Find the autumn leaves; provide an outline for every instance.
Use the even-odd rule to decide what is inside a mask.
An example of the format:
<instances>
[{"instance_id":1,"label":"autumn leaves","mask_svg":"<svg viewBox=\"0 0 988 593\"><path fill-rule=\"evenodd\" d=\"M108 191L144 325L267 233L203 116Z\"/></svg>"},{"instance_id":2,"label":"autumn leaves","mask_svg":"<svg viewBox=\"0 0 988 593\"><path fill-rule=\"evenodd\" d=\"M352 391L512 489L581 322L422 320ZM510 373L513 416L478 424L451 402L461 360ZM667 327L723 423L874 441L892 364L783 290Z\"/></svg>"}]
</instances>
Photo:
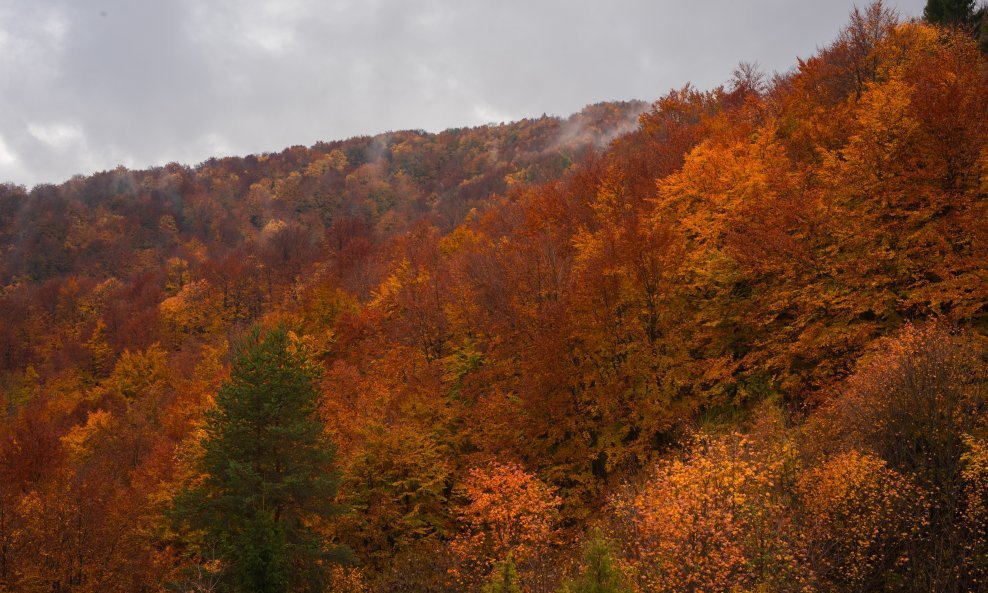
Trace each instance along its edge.
<instances>
[{"instance_id":1,"label":"autumn leaves","mask_svg":"<svg viewBox=\"0 0 988 593\"><path fill-rule=\"evenodd\" d=\"M988 572L988 453L983 335L988 313L988 93L984 58L964 33L898 21L877 3L856 13L837 41L765 86L750 69L733 85L704 92L688 87L667 94L603 152L557 154L546 148L560 124L549 119L436 135L405 133L140 173L117 171L24 195L0 186L1 212L0 236L18 257L0 261L8 285L0 291L0 389L7 412L0 431L0 588L31 591L153 590L168 581L195 589L301 588L284 542L318 560L319 583L334 591L714 592L963 591L979 589ZM281 418L305 464L286 481L311 487L287 493L282 452L223 427L257 424L268 389L286 378L296 413ZM242 341L250 326L293 328L265 335L282 345L277 356L248 333L247 350L280 361L263 381L246 382ZM177 528L166 514L201 485L196 529ZM330 569L325 551L348 546L360 563ZM627 107L598 106L587 111L615 121ZM230 465L245 471L221 482Z\"/></svg>"}]
</instances>

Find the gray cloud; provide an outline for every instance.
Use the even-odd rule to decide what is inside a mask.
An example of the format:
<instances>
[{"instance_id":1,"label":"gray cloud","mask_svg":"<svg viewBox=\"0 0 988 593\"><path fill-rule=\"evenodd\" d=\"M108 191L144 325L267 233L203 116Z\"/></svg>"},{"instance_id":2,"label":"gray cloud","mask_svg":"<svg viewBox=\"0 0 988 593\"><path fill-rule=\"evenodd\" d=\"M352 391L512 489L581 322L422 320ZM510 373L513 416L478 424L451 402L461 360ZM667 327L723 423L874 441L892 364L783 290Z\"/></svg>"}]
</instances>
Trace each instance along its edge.
<instances>
[{"instance_id":1,"label":"gray cloud","mask_svg":"<svg viewBox=\"0 0 988 593\"><path fill-rule=\"evenodd\" d=\"M655 99L669 89L690 82L704 89L725 82L738 61L757 61L768 71L785 70L833 39L853 5L853 1L711 0L703 4L664 0L329 0L0 0L0 180L26 184L53 182L119 165L141 167L175 161L193 164L211 156L280 150L286 146L405 128L439 129L549 114L567 115L592 102L617 99ZM920 14L923 0L890 1L905 17Z\"/></svg>"}]
</instances>

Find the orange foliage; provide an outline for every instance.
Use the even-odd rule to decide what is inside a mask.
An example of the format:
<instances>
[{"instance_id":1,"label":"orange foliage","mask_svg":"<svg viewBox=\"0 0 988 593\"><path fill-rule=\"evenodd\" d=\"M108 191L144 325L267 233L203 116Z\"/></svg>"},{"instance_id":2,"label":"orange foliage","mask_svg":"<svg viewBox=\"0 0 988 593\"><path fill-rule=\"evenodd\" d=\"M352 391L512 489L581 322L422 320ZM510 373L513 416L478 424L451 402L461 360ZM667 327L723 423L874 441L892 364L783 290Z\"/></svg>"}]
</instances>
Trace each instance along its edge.
<instances>
[{"instance_id":1,"label":"orange foliage","mask_svg":"<svg viewBox=\"0 0 988 593\"><path fill-rule=\"evenodd\" d=\"M803 534L807 543L806 555L809 568L817 579L829 590L856 591L878 591L886 582L914 578L911 554L922 553L917 545L927 527L927 510L924 495L909 479L888 468L883 461L872 455L851 451L833 457L820 466L807 471L800 476L799 490L805 524Z\"/></svg>"},{"instance_id":2,"label":"orange foliage","mask_svg":"<svg viewBox=\"0 0 988 593\"><path fill-rule=\"evenodd\" d=\"M745 590L802 591L809 583L799 569L799 545L786 503L786 482L794 462L792 450L786 445L774 450L765 450L747 437L738 434L719 438L701 440L690 455L681 460L663 462L643 486L620 495L613 503L619 534L625 542L642 590L678 592L699 591L722 592Z\"/></svg>"},{"instance_id":3,"label":"orange foliage","mask_svg":"<svg viewBox=\"0 0 988 593\"><path fill-rule=\"evenodd\" d=\"M550 546L555 541L560 500L551 488L516 465L491 462L488 466L471 469L463 486L463 494L469 502L460 510L460 519L465 527L463 535L451 543L454 555L460 559L463 567L455 569L454 576L466 583L471 576L484 578L497 563L511 556L524 575L534 578L542 575L533 574L542 569Z\"/></svg>"},{"instance_id":4,"label":"orange foliage","mask_svg":"<svg viewBox=\"0 0 988 593\"><path fill-rule=\"evenodd\" d=\"M984 340L988 306L988 63L968 33L900 19L880 1L855 11L834 42L769 82L751 65L740 65L730 85L702 91L686 85L653 103L597 104L566 120L550 118L431 134L410 130L286 150L276 153L133 171L122 168L32 189L0 186L0 589L137 590L188 570L201 576L211 559L169 528L163 512L180 484L201 479L190 466L204 415L226 370L227 345L251 324L287 322L322 360L320 411L344 472L339 500L354 511L322 533L352 546L364 565L339 572L338 590L477 589L495 564L512 556L525 589L541 593L556 589L580 530L606 517L642 591L976 590L987 575ZM722 436L688 439L698 429ZM764 401L779 408L766 422Z\"/></svg>"}]
</instances>

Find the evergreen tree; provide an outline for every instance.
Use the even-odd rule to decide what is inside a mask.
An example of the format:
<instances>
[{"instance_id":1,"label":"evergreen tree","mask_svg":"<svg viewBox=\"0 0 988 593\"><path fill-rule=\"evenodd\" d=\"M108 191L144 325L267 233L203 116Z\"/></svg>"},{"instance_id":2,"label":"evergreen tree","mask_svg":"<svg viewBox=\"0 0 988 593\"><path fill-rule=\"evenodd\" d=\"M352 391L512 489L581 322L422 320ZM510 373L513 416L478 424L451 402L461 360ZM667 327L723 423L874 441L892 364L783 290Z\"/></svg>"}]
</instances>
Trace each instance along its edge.
<instances>
[{"instance_id":1,"label":"evergreen tree","mask_svg":"<svg viewBox=\"0 0 988 593\"><path fill-rule=\"evenodd\" d=\"M928 22L938 24L948 24L963 25L972 24L975 12L975 0L928 0L927 4L924 10L924 17Z\"/></svg>"},{"instance_id":2,"label":"evergreen tree","mask_svg":"<svg viewBox=\"0 0 988 593\"><path fill-rule=\"evenodd\" d=\"M976 28L978 33L977 37L979 48L983 53L988 54L988 5L984 5L980 10L976 20L977 20L977 24Z\"/></svg>"},{"instance_id":3,"label":"evergreen tree","mask_svg":"<svg viewBox=\"0 0 988 593\"><path fill-rule=\"evenodd\" d=\"M338 478L333 470L334 450L323 435L323 426L316 414L317 392L313 383L319 371L302 344L282 326L265 332L255 329L235 349L230 379L219 388L215 407L207 414L200 470L204 476L202 483L180 495L175 508L175 517L200 531L206 542L216 547L225 566L224 590L240 593L276 593L322 589L328 564L341 558L341 550L330 548L311 526L337 512L333 502Z\"/></svg>"},{"instance_id":4,"label":"evergreen tree","mask_svg":"<svg viewBox=\"0 0 988 593\"><path fill-rule=\"evenodd\" d=\"M563 593L631 593L624 574L614 561L611 544L599 531L595 531L584 549L584 565L581 574L574 580L566 584Z\"/></svg>"},{"instance_id":5,"label":"evergreen tree","mask_svg":"<svg viewBox=\"0 0 988 593\"><path fill-rule=\"evenodd\" d=\"M482 593L520 593L522 592L517 571L513 559L509 553L507 558L496 566L487 584L482 587Z\"/></svg>"}]
</instances>

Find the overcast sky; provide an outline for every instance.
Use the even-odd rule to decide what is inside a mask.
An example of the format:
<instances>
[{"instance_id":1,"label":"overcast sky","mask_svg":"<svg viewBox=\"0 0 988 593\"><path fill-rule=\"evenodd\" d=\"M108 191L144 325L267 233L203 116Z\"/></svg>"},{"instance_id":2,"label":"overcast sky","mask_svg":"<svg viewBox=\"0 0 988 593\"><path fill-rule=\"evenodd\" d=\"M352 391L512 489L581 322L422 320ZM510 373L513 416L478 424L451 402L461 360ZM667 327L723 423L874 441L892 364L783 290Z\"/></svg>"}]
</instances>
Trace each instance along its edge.
<instances>
[{"instance_id":1,"label":"overcast sky","mask_svg":"<svg viewBox=\"0 0 988 593\"><path fill-rule=\"evenodd\" d=\"M30 186L124 165L138 168L175 161L193 165L209 157L277 151L287 146L409 128L432 131L547 114L567 115L600 100L653 99L688 82L705 89L725 82L738 61L759 62L766 71L785 70L834 38L855 2L844 0L469 0L0 0L0 179ZM924 0L889 0L905 18L921 13Z\"/></svg>"}]
</instances>

